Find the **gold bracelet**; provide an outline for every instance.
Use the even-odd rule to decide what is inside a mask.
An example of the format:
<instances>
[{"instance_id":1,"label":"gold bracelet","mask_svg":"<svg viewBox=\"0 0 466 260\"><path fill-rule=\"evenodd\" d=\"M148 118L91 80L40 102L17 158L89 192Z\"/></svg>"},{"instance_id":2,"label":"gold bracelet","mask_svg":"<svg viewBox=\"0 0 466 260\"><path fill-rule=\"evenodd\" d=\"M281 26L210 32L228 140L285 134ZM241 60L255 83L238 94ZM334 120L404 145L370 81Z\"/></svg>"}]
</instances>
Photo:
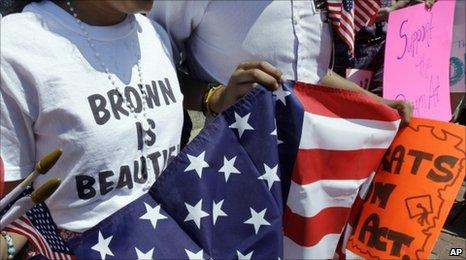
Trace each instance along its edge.
<instances>
[{"instance_id":1,"label":"gold bracelet","mask_svg":"<svg viewBox=\"0 0 466 260\"><path fill-rule=\"evenodd\" d=\"M207 92L206 103L206 108L208 115L214 116L218 115L218 113L212 110L211 105L211 99L217 91L224 87L222 86L224 85L218 85L209 89L208 94Z\"/></svg>"}]
</instances>

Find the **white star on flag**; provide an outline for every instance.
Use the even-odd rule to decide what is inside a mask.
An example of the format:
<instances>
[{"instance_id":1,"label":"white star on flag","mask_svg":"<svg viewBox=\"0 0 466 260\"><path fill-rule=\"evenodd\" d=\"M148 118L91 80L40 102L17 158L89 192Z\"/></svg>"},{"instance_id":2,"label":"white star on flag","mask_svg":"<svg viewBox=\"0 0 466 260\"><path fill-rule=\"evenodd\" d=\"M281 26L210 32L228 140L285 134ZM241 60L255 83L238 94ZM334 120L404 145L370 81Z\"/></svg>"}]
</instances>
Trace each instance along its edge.
<instances>
[{"instance_id":1,"label":"white star on flag","mask_svg":"<svg viewBox=\"0 0 466 260\"><path fill-rule=\"evenodd\" d=\"M190 251L186 249L185 250L185 251L187 255L189 260L199 260L203 259L203 250L198 251L200 252L195 253Z\"/></svg>"},{"instance_id":2,"label":"white star on flag","mask_svg":"<svg viewBox=\"0 0 466 260\"><path fill-rule=\"evenodd\" d=\"M200 155L196 157L188 154L189 155L187 155L190 162L190 163L184 172L187 172L193 170L198 174L199 178L202 178L202 174L203 168L209 167L209 165L205 160L205 151L200 154Z\"/></svg>"},{"instance_id":3,"label":"white star on flag","mask_svg":"<svg viewBox=\"0 0 466 260\"><path fill-rule=\"evenodd\" d=\"M146 208L146 212L142 217L141 215L140 219L145 219L150 221L154 229L156 228L157 222L159 220L163 219L167 219L167 217L160 213L160 209L161 209L160 205L157 205L157 206L153 208L149 205L145 203L144 203Z\"/></svg>"},{"instance_id":4,"label":"white star on flag","mask_svg":"<svg viewBox=\"0 0 466 260\"><path fill-rule=\"evenodd\" d=\"M222 200L216 204L214 200L213 203L212 213L213 217L213 224L215 225L217 218L221 216L228 216L221 208L223 204L224 200Z\"/></svg>"},{"instance_id":5,"label":"white star on flag","mask_svg":"<svg viewBox=\"0 0 466 260\"><path fill-rule=\"evenodd\" d=\"M153 254L154 248L153 248L147 252L145 253L144 253L137 248L135 248L136 253L137 255L137 259L140 260L152 260L153 258Z\"/></svg>"},{"instance_id":6,"label":"white star on flag","mask_svg":"<svg viewBox=\"0 0 466 260\"><path fill-rule=\"evenodd\" d=\"M292 92L286 91L284 90L282 86L272 93L276 96L277 102L278 100L281 101L286 107L286 97L292 94L290 93Z\"/></svg>"},{"instance_id":7,"label":"white star on flag","mask_svg":"<svg viewBox=\"0 0 466 260\"><path fill-rule=\"evenodd\" d=\"M243 255L238 249L237 251L237 256L238 260L250 260L252 257L252 255L254 251L252 251L249 253L245 255Z\"/></svg>"},{"instance_id":8,"label":"white star on flag","mask_svg":"<svg viewBox=\"0 0 466 260\"><path fill-rule=\"evenodd\" d=\"M109 245L113 237L114 236L109 236L109 237L104 239L104 238L101 232L99 230L98 237L98 243L94 245L91 249L92 249L99 252L100 254L100 258L104 260L105 260L106 256L106 255L113 256L114 256L109 247Z\"/></svg>"},{"instance_id":9,"label":"white star on flag","mask_svg":"<svg viewBox=\"0 0 466 260\"><path fill-rule=\"evenodd\" d=\"M234 173L235 174L240 174L239 170L236 168L235 168L234 164L236 160L237 156L236 156L229 160L225 157L224 158L224 163L220 170L219 168L219 173L224 173L225 181L226 182L228 181L230 174Z\"/></svg>"},{"instance_id":10,"label":"white star on flag","mask_svg":"<svg viewBox=\"0 0 466 260\"><path fill-rule=\"evenodd\" d=\"M210 215L202 210L202 199L194 206L192 206L186 203L185 204L186 208L188 211L189 212L185 220L184 221L186 222L191 220L195 222L196 226L200 229L201 219L202 218Z\"/></svg>"},{"instance_id":11,"label":"white star on flag","mask_svg":"<svg viewBox=\"0 0 466 260\"><path fill-rule=\"evenodd\" d=\"M274 130L270 133L270 135L275 136L277 136L277 144L279 145L283 143L283 140L282 142L279 138L278 140L277 131L276 123L275 121L275 126Z\"/></svg>"},{"instance_id":12,"label":"white star on flag","mask_svg":"<svg viewBox=\"0 0 466 260\"><path fill-rule=\"evenodd\" d=\"M265 180L267 183L270 191L275 181L280 181L280 179L277 174L278 168L278 163L275 167L271 168L266 164L264 164L265 173L257 178L263 180Z\"/></svg>"},{"instance_id":13,"label":"white star on flag","mask_svg":"<svg viewBox=\"0 0 466 260\"><path fill-rule=\"evenodd\" d=\"M264 216L266 212L267 209L265 209L258 213L253 209L250 206L251 218L245 221L244 223L246 224L250 224L254 225L255 232L257 235L259 228L263 225L270 225L270 223L269 222L265 220Z\"/></svg>"},{"instance_id":14,"label":"white star on flag","mask_svg":"<svg viewBox=\"0 0 466 260\"><path fill-rule=\"evenodd\" d=\"M228 127L231 128L235 128L238 130L239 138L241 138L241 137L246 130L254 130L254 128L250 125L249 125L248 121L251 114L251 113L248 114L243 117L239 116L235 111L235 123L232 124Z\"/></svg>"}]
</instances>

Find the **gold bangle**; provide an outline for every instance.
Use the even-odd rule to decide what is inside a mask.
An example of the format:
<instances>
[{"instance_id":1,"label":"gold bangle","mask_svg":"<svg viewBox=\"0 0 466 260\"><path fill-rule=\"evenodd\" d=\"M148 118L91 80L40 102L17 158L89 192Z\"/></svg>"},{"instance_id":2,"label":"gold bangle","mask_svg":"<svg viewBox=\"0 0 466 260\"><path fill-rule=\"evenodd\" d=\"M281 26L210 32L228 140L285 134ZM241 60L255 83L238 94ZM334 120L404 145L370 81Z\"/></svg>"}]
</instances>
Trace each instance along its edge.
<instances>
[{"instance_id":1,"label":"gold bangle","mask_svg":"<svg viewBox=\"0 0 466 260\"><path fill-rule=\"evenodd\" d=\"M212 110L211 106L211 102L210 102L212 97L213 97L215 93L223 87L223 85L218 85L209 89L208 94L207 92L206 103L206 109L208 114L214 116L216 116L218 113Z\"/></svg>"}]
</instances>

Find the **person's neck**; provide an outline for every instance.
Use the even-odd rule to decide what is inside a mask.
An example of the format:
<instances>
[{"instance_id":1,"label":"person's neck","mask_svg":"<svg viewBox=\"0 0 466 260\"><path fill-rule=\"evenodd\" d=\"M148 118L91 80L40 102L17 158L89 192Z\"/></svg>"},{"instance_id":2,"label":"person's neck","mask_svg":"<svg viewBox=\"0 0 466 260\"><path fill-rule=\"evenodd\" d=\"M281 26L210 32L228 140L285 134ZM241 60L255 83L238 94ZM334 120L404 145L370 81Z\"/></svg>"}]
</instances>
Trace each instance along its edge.
<instances>
[{"instance_id":1,"label":"person's neck","mask_svg":"<svg viewBox=\"0 0 466 260\"><path fill-rule=\"evenodd\" d=\"M87 24L95 26L108 26L117 24L121 22L126 18L126 14L117 10L113 9L104 2L105 1L72 1L71 6L73 7L78 19ZM65 0L53 0L54 4L55 3L67 12L73 15ZM99 4L96 3L99 2Z\"/></svg>"}]
</instances>

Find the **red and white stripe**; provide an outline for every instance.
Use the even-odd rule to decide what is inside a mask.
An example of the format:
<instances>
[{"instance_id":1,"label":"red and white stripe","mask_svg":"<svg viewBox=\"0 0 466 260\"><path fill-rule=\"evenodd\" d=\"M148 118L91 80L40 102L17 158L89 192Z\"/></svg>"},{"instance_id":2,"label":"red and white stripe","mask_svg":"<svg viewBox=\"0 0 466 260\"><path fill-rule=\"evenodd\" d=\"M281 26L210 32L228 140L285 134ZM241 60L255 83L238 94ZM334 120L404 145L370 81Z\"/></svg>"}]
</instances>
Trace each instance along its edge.
<instances>
[{"instance_id":1,"label":"red and white stripe","mask_svg":"<svg viewBox=\"0 0 466 260\"><path fill-rule=\"evenodd\" d=\"M350 251L346 249L347 244L350 236L353 231L353 227L358 220L358 215L362 208L365 200L368 194L369 189L373 179L375 175L374 171L361 186L360 189L351 209L349 217L348 222L345 228L342 236L340 239L337 249L338 259L357 259L361 258L355 255Z\"/></svg>"},{"instance_id":2,"label":"red and white stripe","mask_svg":"<svg viewBox=\"0 0 466 260\"><path fill-rule=\"evenodd\" d=\"M330 18L335 31L348 46L351 52L354 53L354 49L355 35L362 27L366 26L372 22L380 7L380 0L353 0L353 8L348 12L343 7L343 0L327 0L329 18Z\"/></svg>"},{"instance_id":3,"label":"red and white stripe","mask_svg":"<svg viewBox=\"0 0 466 260\"><path fill-rule=\"evenodd\" d=\"M377 168L386 150L390 145L398 129L400 118L396 111L374 101L369 97L362 94L323 87L303 85L298 83L294 90L304 107L304 115L300 145L293 171L291 186L284 215L284 257L299 259L326 259L333 258L341 234L348 220L351 208L356 198L361 186Z\"/></svg>"},{"instance_id":4,"label":"red and white stripe","mask_svg":"<svg viewBox=\"0 0 466 260\"><path fill-rule=\"evenodd\" d=\"M70 255L63 253L58 252L54 252L49 246L46 240L38 231L32 224L27 217L23 216L18 219L9 225L4 229L5 231L19 234L25 236L30 244L35 248L37 253L42 255L50 259L73 259Z\"/></svg>"}]
</instances>

